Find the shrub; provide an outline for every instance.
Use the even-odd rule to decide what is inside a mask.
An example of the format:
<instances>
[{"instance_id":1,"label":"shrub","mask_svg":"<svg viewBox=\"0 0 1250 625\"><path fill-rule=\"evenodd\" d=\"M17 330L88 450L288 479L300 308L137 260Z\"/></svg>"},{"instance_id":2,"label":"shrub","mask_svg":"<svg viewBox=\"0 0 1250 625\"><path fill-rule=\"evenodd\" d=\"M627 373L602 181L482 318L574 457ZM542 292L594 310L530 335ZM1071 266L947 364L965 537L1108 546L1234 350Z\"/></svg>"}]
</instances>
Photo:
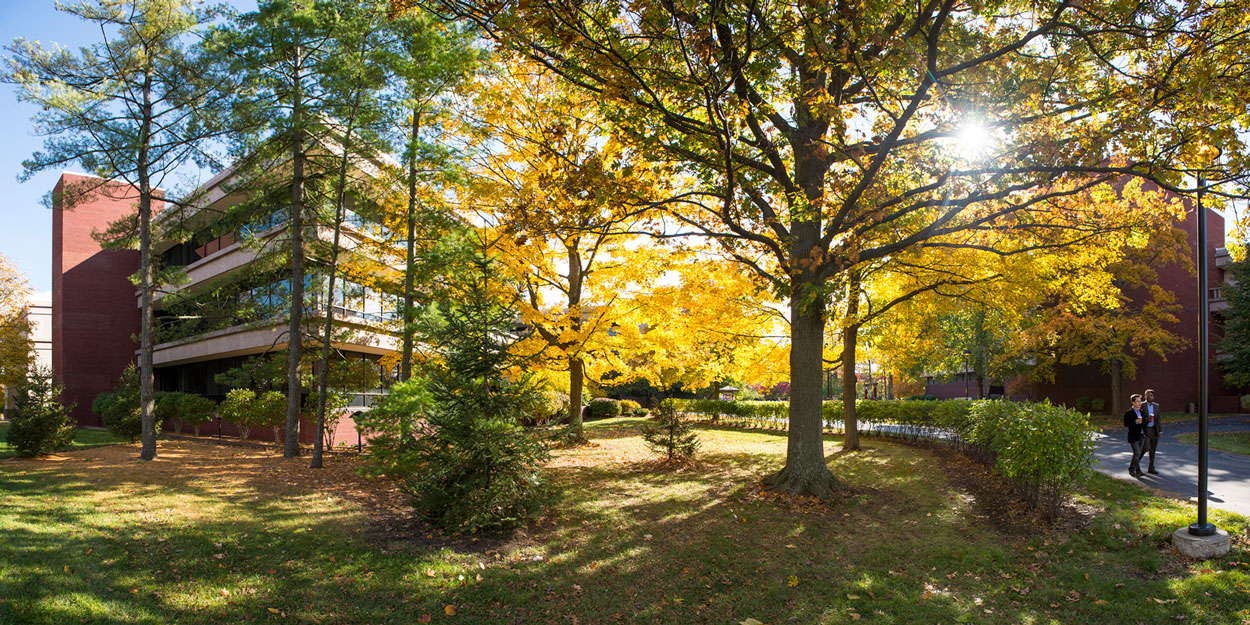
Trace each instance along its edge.
<instances>
[{"instance_id":1,"label":"shrub","mask_svg":"<svg viewBox=\"0 0 1250 625\"><path fill-rule=\"evenodd\" d=\"M669 398L661 402L652 421L643 427L642 435L647 445L653 452L664 454L669 461L687 460L693 457L700 445L697 434L688 423L680 418L677 413L675 402Z\"/></svg>"},{"instance_id":2,"label":"shrub","mask_svg":"<svg viewBox=\"0 0 1250 625\"><path fill-rule=\"evenodd\" d=\"M29 370L26 377L16 385L14 398L15 408L11 413L12 422L7 433L7 442L15 448L17 455L23 457L35 457L65 446L73 441L75 426L68 413L72 406L68 407L61 402L63 387L55 382L51 369L36 367Z\"/></svg>"},{"instance_id":3,"label":"shrub","mask_svg":"<svg viewBox=\"0 0 1250 625\"><path fill-rule=\"evenodd\" d=\"M1091 401L1091 410L1094 412L1100 413L1104 411L1106 407L1106 400L1103 398L1092 398Z\"/></svg>"},{"instance_id":4,"label":"shrub","mask_svg":"<svg viewBox=\"0 0 1250 625\"><path fill-rule=\"evenodd\" d=\"M1046 403L1016 404L1017 415L999 422L1002 432L997 441L995 468L1005 477L1013 481L1030 506L1041 513L1044 518L1052 520L1057 516L1061 503L1075 487L1085 483L1092 471L1093 455L1096 443L1086 414Z\"/></svg>"},{"instance_id":5,"label":"shrub","mask_svg":"<svg viewBox=\"0 0 1250 625\"><path fill-rule=\"evenodd\" d=\"M545 389L535 394L534 404L527 409L521 421L521 425L527 427L543 426L551 423L563 421L567 416L569 397L567 393L551 389Z\"/></svg>"},{"instance_id":6,"label":"shrub","mask_svg":"<svg viewBox=\"0 0 1250 625\"><path fill-rule=\"evenodd\" d=\"M271 390L256 396L256 405L251 413L252 419L251 425L262 427L271 427L275 443L280 442L280 431L285 422L287 403L287 396L282 392Z\"/></svg>"},{"instance_id":7,"label":"shrub","mask_svg":"<svg viewBox=\"0 0 1250 625\"><path fill-rule=\"evenodd\" d=\"M250 389L241 388L230 390L219 406L219 411L224 419L237 425L242 438L248 438L251 428L255 422L255 413L257 400L256 393Z\"/></svg>"},{"instance_id":8,"label":"shrub","mask_svg":"<svg viewBox=\"0 0 1250 625\"><path fill-rule=\"evenodd\" d=\"M348 393L327 392L325 412L322 435L326 448L333 449L338 425L351 402L351 397ZM277 438L278 428L275 426L275 442ZM283 396L283 408L285 413L285 396Z\"/></svg>"},{"instance_id":9,"label":"shrub","mask_svg":"<svg viewBox=\"0 0 1250 625\"><path fill-rule=\"evenodd\" d=\"M515 341L515 310L500 306L492 296L495 287L489 262L479 257L476 272L463 278L473 282L460 286L449 300L456 303L439 309L437 317L427 318L426 340L441 347L441 358L426 365L428 399L418 407L424 412L423 436L400 440L398 467L409 471L402 482L402 489L413 497L420 513L434 525L454 533L514 529L543 512L553 496L539 469L548 456L544 443L519 425L536 402L536 390L532 376L512 373L531 366L511 349Z\"/></svg>"},{"instance_id":10,"label":"shrub","mask_svg":"<svg viewBox=\"0 0 1250 625\"><path fill-rule=\"evenodd\" d=\"M643 417L647 416L649 411L645 408L639 407L632 410L632 415L638 417Z\"/></svg>"},{"instance_id":11,"label":"shrub","mask_svg":"<svg viewBox=\"0 0 1250 625\"><path fill-rule=\"evenodd\" d=\"M587 413L588 418L593 419L598 419L618 416L622 413L620 403L615 400L607 398L596 398L591 400L588 406Z\"/></svg>"},{"instance_id":12,"label":"shrub","mask_svg":"<svg viewBox=\"0 0 1250 625\"><path fill-rule=\"evenodd\" d=\"M199 436L201 424L211 420L214 416L217 405L214 401L205 397L193 394L183 394L179 403L179 420L192 426L195 435Z\"/></svg>"},{"instance_id":13,"label":"shrub","mask_svg":"<svg viewBox=\"0 0 1250 625\"><path fill-rule=\"evenodd\" d=\"M420 469L421 458L415 452L415 435L420 432L425 418L434 403L426 379L418 374L409 379L393 384L387 394L380 397L369 409L355 418L358 430L370 435L366 456L369 462L364 469L365 474L386 476L402 479L412 475Z\"/></svg>"},{"instance_id":14,"label":"shrub","mask_svg":"<svg viewBox=\"0 0 1250 625\"><path fill-rule=\"evenodd\" d=\"M1075 408L1078 410L1087 412L1091 410L1092 404L1092 399L1086 396L1081 396L1076 398L1075 403Z\"/></svg>"},{"instance_id":15,"label":"shrub","mask_svg":"<svg viewBox=\"0 0 1250 625\"><path fill-rule=\"evenodd\" d=\"M118 436L127 438L133 443L142 433L139 374L135 366L130 363L122 373L112 393L101 394L93 402L92 411L101 418L103 425Z\"/></svg>"},{"instance_id":16,"label":"shrub","mask_svg":"<svg viewBox=\"0 0 1250 625\"><path fill-rule=\"evenodd\" d=\"M628 399L624 399L618 401L621 414L633 414L642 407L638 402Z\"/></svg>"},{"instance_id":17,"label":"shrub","mask_svg":"<svg viewBox=\"0 0 1250 625\"><path fill-rule=\"evenodd\" d=\"M1250 394L1240 396L1240 406L1243 411L1250 411Z\"/></svg>"},{"instance_id":18,"label":"shrub","mask_svg":"<svg viewBox=\"0 0 1250 625\"><path fill-rule=\"evenodd\" d=\"M181 433L184 425L189 424L193 426L195 434L199 435L199 425L211 419L216 405L212 400L198 395L175 391L173 392L159 392L155 393L156 407L156 418L159 423L171 422L176 433Z\"/></svg>"}]
</instances>

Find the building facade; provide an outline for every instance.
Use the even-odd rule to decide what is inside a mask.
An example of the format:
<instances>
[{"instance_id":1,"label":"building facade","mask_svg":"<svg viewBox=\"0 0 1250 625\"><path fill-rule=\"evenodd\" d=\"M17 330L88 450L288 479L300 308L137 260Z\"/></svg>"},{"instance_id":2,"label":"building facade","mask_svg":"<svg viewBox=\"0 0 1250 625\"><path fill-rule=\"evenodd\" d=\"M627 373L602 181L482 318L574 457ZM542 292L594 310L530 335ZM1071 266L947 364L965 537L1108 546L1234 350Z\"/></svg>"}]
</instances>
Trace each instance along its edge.
<instances>
[{"instance_id":1,"label":"building facade","mask_svg":"<svg viewBox=\"0 0 1250 625\"><path fill-rule=\"evenodd\" d=\"M154 372L156 390L195 393L219 401L234 386L257 386L257 380L239 381L245 366L255 370L259 358L282 362L283 383L269 386L283 392L289 333L291 249L286 206L278 202L241 211L244 195L230 188L232 171L227 170L200 188L198 207L173 207L154 216L153 256L161 267L177 269L184 277L175 284L162 286L154 296L155 323ZM66 387L66 398L77 403L72 415L83 425L99 425L89 406L96 395L112 390L125 366L137 362L139 320L138 293L128 278L138 270L138 253L102 251L89 234L134 211L134 197L119 193L119 199L95 198L54 214L53 367ZM388 385L388 375L376 364L398 347L395 334L400 300L378 287L393 270L377 252L386 246L376 222L365 217L377 208L351 202L340 240L340 255L367 281L339 275L333 298L326 297L326 251L333 231L312 218L303 232L306 269L302 344L306 353L303 378L312 381L327 309L334 309L333 353L335 362L351 362L378 373L366 384L357 378L348 414L362 409ZM335 442L357 442L351 416L340 421ZM233 423L208 424L209 434L238 435ZM271 428L252 428L251 438L272 439ZM313 426L301 424L301 440L313 441Z\"/></svg>"},{"instance_id":2,"label":"building facade","mask_svg":"<svg viewBox=\"0 0 1250 625\"><path fill-rule=\"evenodd\" d=\"M1226 388L1219 368L1217 347L1221 338L1222 312L1228 308L1221 291L1225 281L1224 269L1231 261L1225 246L1225 223L1219 212L1206 208L1207 247L1202 256L1208 270L1208 293L1199 294L1196 274L1189 265L1174 263L1157 268L1157 285L1174 294L1179 307L1178 322L1168 329L1186 341L1182 348L1163 357L1151 352L1140 354L1136 360L1137 371L1133 378L1124 377L1121 381L1121 405L1127 406L1129 396L1149 388L1155 390L1159 402L1167 412L1194 412L1200 401L1200 369L1198 325L1200 297L1206 297L1209 305L1209 362L1205 364L1208 371L1208 410L1213 413L1230 413L1239 411L1239 389ZM1012 399L1049 400L1054 403L1076 407L1079 399L1100 400L1105 412L1113 406L1110 375L1103 370L1102 363L1091 363L1077 366L1061 365L1056 368L1053 381L1042 383L1005 384L1007 393ZM935 377L927 380L926 392L941 398L988 396L1004 392L1004 382L985 380L979 394L975 376L970 372L959 372L943 378ZM1188 210L1185 221L1177 226L1184 229L1191 248L1197 248L1197 223L1195 207L1187 201ZM1145 297L1145 293L1131 295L1141 302Z\"/></svg>"}]
</instances>

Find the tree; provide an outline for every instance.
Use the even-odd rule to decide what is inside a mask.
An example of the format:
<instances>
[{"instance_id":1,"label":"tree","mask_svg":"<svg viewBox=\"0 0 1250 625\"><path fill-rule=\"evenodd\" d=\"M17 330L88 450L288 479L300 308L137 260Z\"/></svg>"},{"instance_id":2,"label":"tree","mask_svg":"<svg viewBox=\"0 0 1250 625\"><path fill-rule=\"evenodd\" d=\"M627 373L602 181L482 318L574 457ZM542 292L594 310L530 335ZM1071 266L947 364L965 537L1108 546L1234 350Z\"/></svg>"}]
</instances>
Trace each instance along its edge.
<instances>
[{"instance_id":1,"label":"tree","mask_svg":"<svg viewBox=\"0 0 1250 625\"><path fill-rule=\"evenodd\" d=\"M1226 268L1223 292L1230 306L1224 315L1223 337L1219 343L1219 351L1226 356L1218 361L1223 372L1225 383L1230 386L1239 387L1250 386L1250 264L1244 258Z\"/></svg>"},{"instance_id":2,"label":"tree","mask_svg":"<svg viewBox=\"0 0 1250 625\"><path fill-rule=\"evenodd\" d=\"M233 389L228 392L226 397L219 406L219 412L223 418L235 424L238 428L241 437L245 439L249 436L251 427L257 424L258 399L256 393L250 389Z\"/></svg>"},{"instance_id":3,"label":"tree","mask_svg":"<svg viewBox=\"0 0 1250 625\"><path fill-rule=\"evenodd\" d=\"M130 364L123 371L118 380L112 393L102 393L93 400L92 412L101 418L102 424L116 435L127 438L132 442L141 435L144 429L142 411L140 374L134 364Z\"/></svg>"},{"instance_id":4,"label":"tree","mask_svg":"<svg viewBox=\"0 0 1250 625\"><path fill-rule=\"evenodd\" d=\"M6 257L0 254L0 384L7 388L15 388L25 380L34 356L34 346L31 334L31 323L27 313L29 302L30 287L25 277L15 265Z\"/></svg>"},{"instance_id":5,"label":"tree","mask_svg":"<svg viewBox=\"0 0 1250 625\"><path fill-rule=\"evenodd\" d=\"M838 488L824 461L820 397L824 338L830 298L843 297L831 286L859 266L923 246L981 246L995 252L991 242L964 242L960 234L1011 228L1045 228L1051 200L1125 176L1148 177L1176 190L1183 184L1181 167L1211 160L1210 146L1223 146L1236 165L1219 173L1226 179L1240 174L1245 156L1234 138L1245 114L1240 68L1249 34L1226 25L1239 22L1240 6L1168 3L1025 3L879 2L870 5L736 2L679 3L546 0L506 4L443 0L433 3L471 20L496 41L542 62L569 82L593 93L609 119L620 120L631 143L674 163L692 182L690 190L674 200L671 215L707 237L720 241L726 253L751 268L789 303L791 396L786 466L766 481L771 489L825 497ZM1082 207L1092 224L1098 207Z\"/></svg>"},{"instance_id":6,"label":"tree","mask_svg":"<svg viewBox=\"0 0 1250 625\"><path fill-rule=\"evenodd\" d=\"M583 113L592 107L583 94L570 91L538 67L519 62L504 62L478 85L476 106L483 114L476 130L487 144L476 164L478 194L470 204L479 207L482 218L500 233L495 247L501 266L516 278L526 296L519 305L522 316L535 330L531 338L543 344L535 350L546 353L567 370L571 440L584 442L581 412L587 361L608 350L603 341L624 321L619 310L638 282L652 282L644 256L628 248L637 241L647 194L654 181L647 168L610 136L610 130Z\"/></svg>"},{"instance_id":7,"label":"tree","mask_svg":"<svg viewBox=\"0 0 1250 625\"><path fill-rule=\"evenodd\" d=\"M660 403L652 421L643 426L642 435L649 449L656 453L663 453L669 462L688 460L694 456L700 445L697 434L687 422L681 419L677 412L673 400L667 399Z\"/></svg>"},{"instance_id":8,"label":"tree","mask_svg":"<svg viewBox=\"0 0 1250 625\"><path fill-rule=\"evenodd\" d=\"M536 404L533 379L525 370L526 364L512 348L517 339L516 312L508 305L515 300L485 257L478 256L472 270L426 332L427 340L441 347L438 360L428 363L427 393L415 390L417 378L408 381L404 392L382 399L382 413L405 419L403 412L388 407L393 400L426 416L424 434L414 438L400 430L398 454L381 454L388 470L413 470L404 475L404 490L414 496L421 513L435 525L457 533L516 528L543 511L551 494L538 468L547 455L545 445L519 425L527 410Z\"/></svg>"},{"instance_id":9,"label":"tree","mask_svg":"<svg viewBox=\"0 0 1250 625\"><path fill-rule=\"evenodd\" d=\"M136 282L140 292L140 400L143 460L151 460L156 454L152 352L154 344L153 292L159 280L151 253L153 211L169 200L162 188L172 173L185 165L210 163L205 146L219 132L213 121L219 100L211 83L201 78L199 54L186 46L187 36L216 18L216 10L199 8L192 0L95 0L57 7L99 27L102 41L81 49L77 56L65 48L47 48L19 38L9 49L8 66L1 79L18 85L18 98L39 105L41 112L34 119L38 133L47 136L44 149L23 163L22 181L37 172L77 163L100 178L64 191L63 211L98 194L116 194L121 180L124 196L136 199L137 215L109 229L112 245L139 248L140 266Z\"/></svg>"},{"instance_id":10,"label":"tree","mask_svg":"<svg viewBox=\"0 0 1250 625\"><path fill-rule=\"evenodd\" d=\"M457 170L448 142L438 140L448 133L447 125L453 109L450 97L470 73L477 60L473 45L473 33L461 23L440 21L430 12L412 10L394 17L389 25L392 35L393 55L386 61L392 77L399 85L390 93L391 125L398 144L403 146L402 160L406 171L395 177L402 180L406 193L396 224L405 248L402 294L403 300L403 322L400 355L400 380L411 377L416 323L421 258L430 256L442 233L447 231L453 220L445 209L441 184ZM436 189L425 190L431 182Z\"/></svg>"},{"instance_id":11,"label":"tree","mask_svg":"<svg viewBox=\"0 0 1250 625\"><path fill-rule=\"evenodd\" d=\"M236 208L241 211L272 211L271 199L285 193L289 199L285 242L289 268L290 299L288 327L287 394L285 457L299 456L299 419L301 411L301 364L305 299L305 235L310 175L324 172L309 172L310 153L320 147L319 140L327 128L322 103L329 97L320 81L325 63L330 63L339 22L336 2L305 0L269 0L260 2L257 11L240 16L232 27L215 30L213 41L218 57L224 60L226 73L239 75L241 84L234 94L233 122L239 160L235 173L241 188L249 188L251 197ZM272 163L284 163L277 173L273 172Z\"/></svg>"},{"instance_id":12,"label":"tree","mask_svg":"<svg viewBox=\"0 0 1250 625\"><path fill-rule=\"evenodd\" d=\"M333 119L339 120L334 126L337 131L333 136L338 144L337 171L333 185L332 239L328 252L329 259L325 295L325 315L318 374L316 427L310 468L321 468L328 397L328 373L334 326L334 299L343 223L346 215L349 188L361 189L358 181L349 178L352 162L375 156L381 140L374 130L384 115L379 96L386 80L381 58L386 51L385 18L382 4L377 2L345 7L327 62L322 67L323 92L329 96L324 106Z\"/></svg>"},{"instance_id":13,"label":"tree","mask_svg":"<svg viewBox=\"0 0 1250 625\"><path fill-rule=\"evenodd\" d=\"M31 367L27 377L16 385L15 406L12 422L7 433L7 442L15 448L17 455L23 457L33 457L47 453L70 444L74 437L75 425L68 412L73 409L64 405L61 400L63 387L55 382L53 373L49 368Z\"/></svg>"}]
</instances>

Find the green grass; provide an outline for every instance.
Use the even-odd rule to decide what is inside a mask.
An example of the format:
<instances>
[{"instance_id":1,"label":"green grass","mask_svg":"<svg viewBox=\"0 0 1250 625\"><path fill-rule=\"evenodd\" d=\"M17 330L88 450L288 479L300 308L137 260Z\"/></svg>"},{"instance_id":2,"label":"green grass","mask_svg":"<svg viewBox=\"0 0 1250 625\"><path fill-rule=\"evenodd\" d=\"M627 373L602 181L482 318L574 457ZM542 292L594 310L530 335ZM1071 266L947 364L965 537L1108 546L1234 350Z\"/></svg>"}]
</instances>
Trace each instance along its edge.
<instances>
[{"instance_id":1,"label":"green grass","mask_svg":"<svg viewBox=\"0 0 1250 625\"><path fill-rule=\"evenodd\" d=\"M1091 513L1081 528L1060 532L1002 520L984 508L978 492L955 487L980 468L955 456L868 437L864 451L848 455L827 444L831 469L856 493L827 506L757 496L756 479L784 462L785 435L701 426L701 464L677 471L663 468L644 450L634 418L588 423L592 447L557 451L547 473L565 496L543 522L502 543L493 539L447 541L417 533L418 545L377 534L362 505L379 486L351 478L352 459L336 458L322 473L307 469L307 459L284 460L263 451L164 441L157 461L137 463L133 445L78 452L78 462L10 461L0 463L0 623L421 623L425 614L435 623L734 624L752 618L764 623L927 623L1124 624L1178 622L1242 625L1250 618L1247 518L1212 510L1212 520L1234 535L1234 551L1222 561L1182 561L1168 546L1171 531L1194 520L1193 506L1156 497L1135 485L1098 475L1078 502Z\"/></svg>"},{"instance_id":2,"label":"green grass","mask_svg":"<svg viewBox=\"0 0 1250 625\"><path fill-rule=\"evenodd\" d=\"M1210 448L1239 454L1250 455L1250 432L1208 432L1208 444ZM1175 438L1182 442L1193 445L1198 445L1198 432L1178 434Z\"/></svg>"},{"instance_id":3,"label":"green grass","mask_svg":"<svg viewBox=\"0 0 1250 625\"><path fill-rule=\"evenodd\" d=\"M97 430L77 428L74 439L66 450L73 450L84 449L97 446L114 444L126 441L105 430ZM10 422L0 422L0 459L14 457L17 453L7 442L7 432Z\"/></svg>"}]
</instances>

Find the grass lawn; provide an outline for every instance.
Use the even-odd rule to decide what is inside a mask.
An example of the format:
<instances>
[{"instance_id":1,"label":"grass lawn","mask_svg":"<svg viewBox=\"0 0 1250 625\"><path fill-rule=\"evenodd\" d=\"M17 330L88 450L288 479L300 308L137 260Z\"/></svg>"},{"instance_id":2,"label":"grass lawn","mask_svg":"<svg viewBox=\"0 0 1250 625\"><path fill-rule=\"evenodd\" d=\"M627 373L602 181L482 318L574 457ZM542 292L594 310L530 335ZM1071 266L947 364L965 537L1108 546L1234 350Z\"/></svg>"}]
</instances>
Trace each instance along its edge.
<instances>
[{"instance_id":1,"label":"grass lawn","mask_svg":"<svg viewBox=\"0 0 1250 625\"><path fill-rule=\"evenodd\" d=\"M80 428L76 430L75 437L70 445L69 450L83 449L103 445L109 445L126 441L105 430L93 430ZM10 422L0 422L0 459L7 458L15 456L15 450L7 443L7 432Z\"/></svg>"},{"instance_id":2,"label":"grass lawn","mask_svg":"<svg viewBox=\"0 0 1250 625\"><path fill-rule=\"evenodd\" d=\"M259 449L220 447L197 441L162 441L158 460L140 464L133 444L96 448L33 461L0 460L0 623L293 623L326 624L421 623L645 624L710 623L930 623L1123 624L1176 622L1242 625L1250 620L1250 529L1245 518L1213 511L1211 519L1234 535L1234 551L1222 560L1190 563L1169 548L1169 533L1194 519L1193 506L1152 496L1136 485L1099 476L1062 521L1065 529L1047 531L1027 521L977 465L946 452L868 438L862 453L830 453L830 466L854 491L830 505L760 495L756 478L782 464L785 435L702 426L702 463L676 471L659 467L641 443L637 418L588 423L592 447L557 451L547 473L565 496L541 523L507 538L444 538L407 520L403 499L388 482L355 478L356 458L336 457L320 472Z\"/></svg>"},{"instance_id":3,"label":"grass lawn","mask_svg":"<svg viewBox=\"0 0 1250 625\"><path fill-rule=\"evenodd\" d=\"M1208 444L1210 448L1235 453L1250 455L1250 432L1208 432ZM1182 442L1193 445L1198 445L1198 432L1180 434L1174 437Z\"/></svg>"}]
</instances>

